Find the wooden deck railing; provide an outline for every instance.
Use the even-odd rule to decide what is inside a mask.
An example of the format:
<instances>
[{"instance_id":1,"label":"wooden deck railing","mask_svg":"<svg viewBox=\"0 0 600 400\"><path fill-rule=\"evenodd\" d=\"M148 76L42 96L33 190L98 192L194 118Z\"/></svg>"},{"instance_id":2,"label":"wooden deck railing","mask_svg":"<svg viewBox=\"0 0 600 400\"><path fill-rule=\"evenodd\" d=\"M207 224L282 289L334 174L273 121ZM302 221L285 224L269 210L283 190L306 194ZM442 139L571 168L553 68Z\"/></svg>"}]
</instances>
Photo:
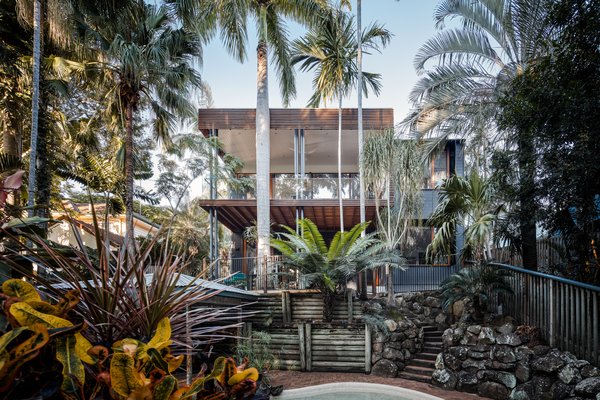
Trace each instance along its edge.
<instances>
[{"instance_id":1,"label":"wooden deck railing","mask_svg":"<svg viewBox=\"0 0 600 400\"><path fill-rule=\"evenodd\" d=\"M542 338L552 346L569 351L581 359L585 359L596 365L600 365L600 287L594 286L555 276L531 271L505 264L492 263L492 265L512 271L512 276L508 279L515 294L507 295L491 296L490 311L497 312L513 316L516 320L524 324L538 327Z\"/></svg>"}]
</instances>

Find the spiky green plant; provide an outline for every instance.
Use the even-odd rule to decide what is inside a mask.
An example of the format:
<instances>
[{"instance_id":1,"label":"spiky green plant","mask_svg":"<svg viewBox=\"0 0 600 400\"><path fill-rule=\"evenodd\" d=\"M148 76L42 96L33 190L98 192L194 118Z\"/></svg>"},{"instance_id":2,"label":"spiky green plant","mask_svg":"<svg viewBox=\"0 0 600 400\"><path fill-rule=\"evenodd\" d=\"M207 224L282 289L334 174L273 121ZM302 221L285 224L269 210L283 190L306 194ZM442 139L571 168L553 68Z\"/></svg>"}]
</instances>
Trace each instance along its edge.
<instances>
[{"instance_id":1,"label":"spiky green plant","mask_svg":"<svg viewBox=\"0 0 600 400\"><path fill-rule=\"evenodd\" d=\"M238 310L229 314L233 309L208 309L200 305L218 292L202 285L200 277L191 277L181 274L188 266L187 256L176 252L164 244L159 251L154 250L163 239L163 231L159 232L141 249L131 257L125 243L113 248L97 221L94 212L95 250L87 248L73 220L69 220L77 244L76 248L60 247L35 235L12 228L9 233L3 229L2 233L14 238L16 232L35 246L28 245L27 241L16 241L20 248L8 249L0 255L0 264L19 272L37 284L48 298L60 299L67 290L78 290L81 302L71 311L89 327L84 334L93 343L110 343L127 337L148 340L156 329L160 321L166 317L170 318L174 343L178 347L195 346L222 338L225 329L239 326ZM46 273L35 274L28 268L27 263L34 263Z\"/></svg>"},{"instance_id":2,"label":"spiky green plant","mask_svg":"<svg viewBox=\"0 0 600 400\"><path fill-rule=\"evenodd\" d=\"M271 239L271 246L285 256L283 264L290 268L298 270L307 280L308 284L322 293L323 297L323 310L324 320L330 321L332 316L334 296L341 285L345 283L348 278L365 269L378 267L387 264L400 264L404 261L395 251L386 251L385 245L373 234L362 235L370 223L356 224L351 230L344 232L338 231L328 246L314 223L308 219L300 219L299 223L300 233L287 226L281 226L288 233L279 233L277 238Z\"/></svg>"},{"instance_id":3,"label":"spiky green plant","mask_svg":"<svg viewBox=\"0 0 600 400\"><path fill-rule=\"evenodd\" d=\"M451 254L452 247L458 226L465 226L464 245L460 255L461 260L473 259L478 262L489 260L488 253L493 240L495 225L499 215L503 209L503 205L496 205L491 180L481 178L475 170L468 177L452 176L444 181L439 190L439 202L429 220L432 225L438 227L432 242L427 248L427 257L431 259L438 255L444 255Z\"/></svg>"},{"instance_id":4,"label":"spiky green plant","mask_svg":"<svg viewBox=\"0 0 600 400\"><path fill-rule=\"evenodd\" d=\"M442 282L441 286L443 307L447 309L452 306L455 302L467 299L471 302L473 309L475 318L480 319L487 307L490 297L502 293L512 294L513 292L507 280L512 275L509 270L503 268L499 268L486 264L478 264L474 266L462 269Z\"/></svg>"}]
</instances>

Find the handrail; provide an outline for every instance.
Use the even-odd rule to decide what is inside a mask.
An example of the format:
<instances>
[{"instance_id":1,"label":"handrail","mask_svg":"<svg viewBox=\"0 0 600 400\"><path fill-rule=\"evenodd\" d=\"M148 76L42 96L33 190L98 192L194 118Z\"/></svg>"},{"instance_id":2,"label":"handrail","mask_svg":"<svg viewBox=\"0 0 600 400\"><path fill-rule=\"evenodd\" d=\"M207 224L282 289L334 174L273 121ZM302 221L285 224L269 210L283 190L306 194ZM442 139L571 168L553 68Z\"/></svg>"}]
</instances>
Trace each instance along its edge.
<instances>
[{"instance_id":1,"label":"handrail","mask_svg":"<svg viewBox=\"0 0 600 400\"><path fill-rule=\"evenodd\" d=\"M600 293L600 287L561 277L553 275L525 269L507 264L491 262L487 264L508 269L513 271L531 275L556 281L562 283L568 284L585 289Z\"/></svg>"}]
</instances>

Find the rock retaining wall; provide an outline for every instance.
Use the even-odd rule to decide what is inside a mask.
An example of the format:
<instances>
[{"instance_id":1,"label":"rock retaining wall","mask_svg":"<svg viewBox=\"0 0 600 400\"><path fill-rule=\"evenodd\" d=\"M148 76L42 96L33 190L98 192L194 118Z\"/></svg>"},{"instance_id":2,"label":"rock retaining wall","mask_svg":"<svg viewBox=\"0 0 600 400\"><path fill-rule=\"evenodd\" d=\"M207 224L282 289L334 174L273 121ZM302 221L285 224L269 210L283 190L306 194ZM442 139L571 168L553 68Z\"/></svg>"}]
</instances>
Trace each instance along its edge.
<instances>
[{"instance_id":1,"label":"rock retaining wall","mask_svg":"<svg viewBox=\"0 0 600 400\"><path fill-rule=\"evenodd\" d=\"M437 358L436 369L432 377L434 384L443 388L475 393L489 398L502 400L507 399L529 400L594 399L600 400L600 369L583 360L578 360L573 354L542 345L536 340L535 328L524 326L516 326L510 317L505 317L493 324L483 325L471 325L459 324L445 331L443 337L443 351Z\"/></svg>"},{"instance_id":2,"label":"rock retaining wall","mask_svg":"<svg viewBox=\"0 0 600 400\"><path fill-rule=\"evenodd\" d=\"M411 359L415 353L421 351L424 333L422 328L420 328L413 322L405 318L396 321L392 319L386 319L385 324L389 330L388 332L377 331L372 338L372 374L385 377L396 377L398 373L404 370L407 361Z\"/></svg>"},{"instance_id":3,"label":"rock retaining wall","mask_svg":"<svg viewBox=\"0 0 600 400\"><path fill-rule=\"evenodd\" d=\"M422 350L424 333L422 326L439 326L446 327L451 317L445 314L442 310L438 292L404 293L396 296L396 306L386 306L384 300L366 302L363 307L363 315L379 318L383 323L372 327L373 331L372 340L372 373L378 376L395 377L405 368L406 364L414 355Z\"/></svg>"}]
</instances>

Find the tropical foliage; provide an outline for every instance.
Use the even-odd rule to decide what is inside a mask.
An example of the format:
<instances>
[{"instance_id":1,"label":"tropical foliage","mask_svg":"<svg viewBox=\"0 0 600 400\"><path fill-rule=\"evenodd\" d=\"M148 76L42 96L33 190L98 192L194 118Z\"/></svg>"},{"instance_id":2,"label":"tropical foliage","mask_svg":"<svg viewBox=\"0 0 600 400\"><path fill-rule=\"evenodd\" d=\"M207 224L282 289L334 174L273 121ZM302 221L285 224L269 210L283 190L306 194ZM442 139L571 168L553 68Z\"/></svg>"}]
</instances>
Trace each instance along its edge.
<instances>
[{"instance_id":1,"label":"tropical foliage","mask_svg":"<svg viewBox=\"0 0 600 400\"><path fill-rule=\"evenodd\" d=\"M431 149L435 149L452 134L468 139L470 145L482 150L473 153L482 155L475 163L485 176L488 170L487 162L491 153L490 149L502 140L508 139L507 145L518 149L518 176L519 196L513 208L518 220L521 249L524 265L533 269L537 268L535 219L537 207L534 195L535 158L533 154L534 146L529 138L516 132L516 138L511 130L499 130L495 122L495 117L500 109L499 99L504 89L530 65L546 52L549 35L546 26L547 2L524 0L499 0L485 1L458 0L440 2L434 14L435 23L442 30L423 45L416 55L414 62L416 70L424 75L413 88L410 97L416 108L404 121L420 135L435 138L431 143ZM452 18L459 21L451 27L444 25Z\"/></svg>"},{"instance_id":2,"label":"tropical foliage","mask_svg":"<svg viewBox=\"0 0 600 400\"><path fill-rule=\"evenodd\" d=\"M26 231L26 226L20 229L16 227L3 231L3 235L14 238L16 233L37 245L31 248L27 243L15 240L16 247L0 256L0 265L16 271L42 286L45 295L58 300L63 297L66 290L76 290L80 300L70 312L89 326L84 335L93 343L110 343L128 337L148 340L157 328L159 322L167 316L171 319L173 339L177 348L197 346L214 340L215 334L231 326L237 326L235 321L228 322L228 309L215 311L196 307L201 303L217 293L202 284L202 279L182 275L189 263L187 253L176 253L171 246L159 243L164 240L164 233L158 232L145 246L129 258L125 242L113 250L107 237L95 221L95 251L87 247L74 224L72 228L77 244L77 248L58 246ZM30 267L34 261L45 274L34 274ZM220 323L215 323L215 318L219 318Z\"/></svg>"},{"instance_id":3,"label":"tropical foliage","mask_svg":"<svg viewBox=\"0 0 600 400\"><path fill-rule=\"evenodd\" d=\"M402 253L406 251L411 237L411 227L420 224L422 204L422 197L421 188L423 172L423 162L422 151L416 140L403 140L397 137L394 129L370 134L365 142L362 160L362 168L366 186L374 195L376 207L377 227L377 234L380 240L384 243L388 252L397 250ZM394 299L393 276L394 271L391 265L386 265L388 303L392 303Z\"/></svg>"},{"instance_id":4,"label":"tropical foliage","mask_svg":"<svg viewBox=\"0 0 600 400\"><path fill-rule=\"evenodd\" d=\"M175 356L171 352L171 326L169 318L159 320L152 335L145 341L127 337L113 343L110 349L102 345L92 345L81 333L86 331L86 323L74 324L65 318L79 304L78 291L67 291L58 303L51 304L42 300L33 285L18 279L4 281L0 295L3 305L2 310L13 328L0 337L2 348L0 375L0 392L13 399L25 395L42 395L45 399L59 393L64 397L82 396L90 398L173 400L197 395L201 399L224 399L254 392L259 375L255 368L246 368L248 361L237 367L232 359L223 357L215 360L212 372L206 375L204 369L189 385L179 388L178 380L172 375L183 363L184 355ZM49 377L48 373L36 375L30 363L47 364L47 368L52 369L56 361L61 365L62 379L54 379L58 384L40 379ZM39 384L31 386L31 381L36 378ZM46 350L53 350L51 355L41 353ZM21 368L28 362L26 371ZM90 370L95 370L91 377Z\"/></svg>"},{"instance_id":5,"label":"tropical foliage","mask_svg":"<svg viewBox=\"0 0 600 400\"><path fill-rule=\"evenodd\" d=\"M598 32L600 17L598 7L591 2L571 0L555 1L549 12L548 23L554 34L549 53L523 71L519 79L514 80L501 99L502 110L498 119L502 128L519 132L523 136L527 135L534 144L537 163L535 196L540 209L538 220L550 234L562 237L566 243L566 265L559 268L560 272L576 279L600 284L600 265L597 247L600 216L600 183L596 178L600 173L600 166L597 161L600 150L598 140L598 128L590 110L594 109L600 100L598 96L600 85L600 56ZM497 157L497 175L510 178L510 169L518 155L508 149ZM515 198L510 190L515 179L506 179L502 188L504 197Z\"/></svg>"},{"instance_id":6,"label":"tropical foliage","mask_svg":"<svg viewBox=\"0 0 600 400\"><path fill-rule=\"evenodd\" d=\"M448 308L458 301L468 300L473 309L473 317L477 319L481 319L491 296L495 296L501 293L507 294L511 294L512 290L506 279L511 276L510 271L483 263L462 269L457 273L452 275L441 284L443 303L444 308Z\"/></svg>"},{"instance_id":7,"label":"tropical foliage","mask_svg":"<svg viewBox=\"0 0 600 400\"><path fill-rule=\"evenodd\" d=\"M135 120L139 112L150 112L153 131L156 139L166 144L170 143L169 134L173 129L178 117L194 117L195 109L189 99L193 89L201 86L202 82L198 73L192 64L201 54L198 36L182 28L175 28L173 19L165 6L159 7L140 2L137 5L120 14L116 30L110 29L100 33L108 45L106 53L106 61L95 64L101 74L100 84L107 89L105 95L108 117L117 123L123 122L125 150L125 189L126 223L128 235L133 235L134 138Z\"/></svg>"},{"instance_id":8,"label":"tropical foliage","mask_svg":"<svg viewBox=\"0 0 600 400\"><path fill-rule=\"evenodd\" d=\"M467 178L455 175L447 178L439 188L439 199L438 204L429 219L429 223L437 228L433 239L427 250L427 255L430 259L440 255L449 255L454 253L453 248L458 227L462 227L464 231L463 238L464 242L460 256L460 260L475 260L476 262L489 261L491 248L494 238L495 225L500 217L503 207L497 204L493 190L492 181L481 178L475 170Z\"/></svg>"},{"instance_id":9,"label":"tropical foliage","mask_svg":"<svg viewBox=\"0 0 600 400\"><path fill-rule=\"evenodd\" d=\"M346 281L360 271L389 264L398 265L403 261L396 251L385 251L385 246L373 234L361 235L367 229L368 223L355 225L351 230L344 232L340 231L336 233L328 246L315 224L308 219L303 219L298 222L299 232L287 226L281 226L287 232L278 234L278 238L272 238L271 246L284 256L284 265L301 273L309 286L319 290L323 296L323 313L325 321L330 321L332 316L334 296Z\"/></svg>"}]
</instances>

